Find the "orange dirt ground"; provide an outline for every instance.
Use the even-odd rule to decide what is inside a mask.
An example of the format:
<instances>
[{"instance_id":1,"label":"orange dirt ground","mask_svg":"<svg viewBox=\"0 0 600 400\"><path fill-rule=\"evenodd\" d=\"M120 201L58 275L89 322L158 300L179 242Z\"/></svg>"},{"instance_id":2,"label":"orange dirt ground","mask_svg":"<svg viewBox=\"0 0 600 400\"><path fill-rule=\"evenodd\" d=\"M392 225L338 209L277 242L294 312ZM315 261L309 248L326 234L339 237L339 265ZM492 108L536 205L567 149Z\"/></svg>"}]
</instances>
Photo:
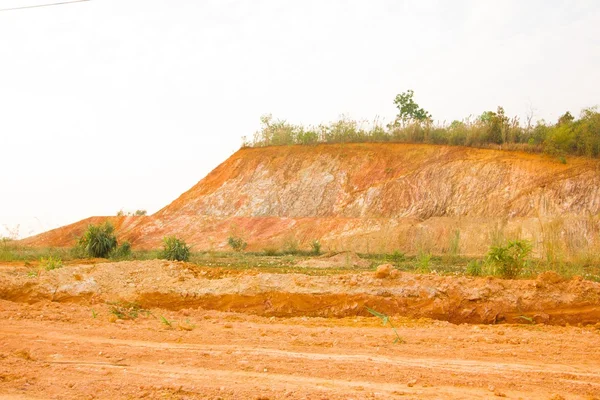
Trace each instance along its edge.
<instances>
[{"instance_id":1,"label":"orange dirt ground","mask_svg":"<svg viewBox=\"0 0 600 400\"><path fill-rule=\"evenodd\" d=\"M371 273L315 276L201 268L188 264L156 261L67 266L32 278L25 267L14 265L0 266L0 399L136 399L475 399L504 397L514 399L600 399L600 326L597 322L600 284L574 279L566 282L549 273L534 281L511 281L404 274L378 279ZM451 298L460 287L480 297L468 300L482 309L489 307L502 320L518 322L517 313L538 317L549 323L560 323L569 313L571 326L522 323L466 324L418 317L416 304L421 301L424 316L436 309L428 299L431 293L443 291ZM388 300L374 304L389 313L404 343L393 345L394 332L364 311L362 304L372 304L377 297ZM141 311L136 319L118 319L111 311L110 301L136 301L150 312ZM342 304L339 296L357 286L364 295ZM546 310L533 310L537 294L555 302L545 304ZM462 307L460 302L443 303L448 315ZM385 308L391 298L400 309ZM302 293L308 294L301 303L293 300ZM242 298L248 299L248 310L242 306ZM329 294L323 307L324 292Z\"/></svg>"}]
</instances>

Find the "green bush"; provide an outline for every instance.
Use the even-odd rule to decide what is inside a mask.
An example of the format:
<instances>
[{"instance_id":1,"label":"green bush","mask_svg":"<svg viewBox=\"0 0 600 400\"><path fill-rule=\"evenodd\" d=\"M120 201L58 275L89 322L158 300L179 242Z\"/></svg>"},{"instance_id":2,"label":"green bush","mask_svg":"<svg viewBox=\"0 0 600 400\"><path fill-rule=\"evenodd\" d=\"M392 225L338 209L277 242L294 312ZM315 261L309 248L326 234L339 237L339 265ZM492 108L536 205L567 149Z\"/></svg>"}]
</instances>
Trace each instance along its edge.
<instances>
[{"instance_id":1,"label":"green bush","mask_svg":"<svg viewBox=\"0 0 600 400\"><path fill-rule=\"evenodd\" d=\"M513 241L509 241L506 246L493 246L490 250L487 256L487 261L489 265L491 265L496 273L504 278L511 279L517 278L521 274L528 263L528 256L530 255L532 248L530 242L523 240L517 240Z\"/></svg>"},{"instance_id":2,"label":"green bush","mask_svg":"<svg viewBox=\"0 0 600 400\"><path fill-rule=\"evenodd\" d=\"M277 249L273 247L268 247L264 249L263 252L265 256L276 256L278 253Z\"/></svg>"},{"instance_id":3,"label":"green bush","mask_svg":"<svg viewBox=\"0 0 600 400\"><path fill-rule=\"evenodd\" d=\"M127 240L120 245L112 250L110 254L110 258L119 260L120 259L127 259L131 257L131 245Z\"/></svg>"},{"instance_id":4,"label":"green bush","mask_svg":"<svg viewBox=\"0 0 600 400\"><path fill-rule=\"evenodd\" d=\"M190 254L190 249L184 241L177 238L173 236L163 238L163 249L161 253L161 258L174 261L188 261Z\"/></svg>"},{"instance_id":5,"label":"green bush","mask_svg":"<svg viewBox=\"0 0 600 400\"><path fill-rule=\"evenodd\" d=\"M311 254L316 255L320 255L321 253L321 245L319 241L318 240L314 240L311 244Z\"/></svg>"},{"instance_id":6,"label":"green bush","mask_svg":"<svg viewBox=\"0 0 600 400\"><path fill-rule=\"evenodd\" d=\"M243 238L235 236L229 236L228 239L228 243L229 245L234 251L239 252L243 251L247 247L247 243Z\"/></svg>"},{"instance_id":7,"label":"green bush","mask_svg":"<svg viewBox=\"0 0 600 400\"><path fill-rule=\"evenodd\" d=\"M81 249L74 252L79 252L90 257L99 258L107 258L110 253L117 247L117 240L114 231L114 227L110 222L106 221L103 225L89 225L85 233L79 240L77 246Z\"/></svg>"}]
</instances>

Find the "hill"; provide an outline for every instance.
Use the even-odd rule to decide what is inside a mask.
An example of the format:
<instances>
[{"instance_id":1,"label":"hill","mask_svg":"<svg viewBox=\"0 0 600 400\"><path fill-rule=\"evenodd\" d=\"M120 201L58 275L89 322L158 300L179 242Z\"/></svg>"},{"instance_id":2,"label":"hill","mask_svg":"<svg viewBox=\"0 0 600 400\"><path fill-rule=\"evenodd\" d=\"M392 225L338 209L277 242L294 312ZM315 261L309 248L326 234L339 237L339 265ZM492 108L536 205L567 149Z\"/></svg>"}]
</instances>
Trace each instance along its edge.
<instances>
[{"instance_id":1,"label":"hill","mask_svg":"<svg viewBox=\"0 0 600 400\"><path fill-rule=\"evenodd\" d=\"M312 240L319 239L327 250L351 249L358 252L421 251L445 252L458 250L466 254L483 254L492 243L505 238L521 237L532 241L538 252L559 251L571 254L594 248L599 244L600 180L600 161L586 158L570 158L566 165L545 156L525 153L420 144L387 144L365 143L309 146L285 146L241 149L177 199L153 215L145 217L111 217L121 237L130 240L136 248L158 248L164 235L177 235L193 245L195 250L226 248L229 235L242 236L253 250L297 246L305 249ZM36 246L69 246L90 222L102 221L100 216L22 240L24 244Z\"/></svg>"}]
</instances>

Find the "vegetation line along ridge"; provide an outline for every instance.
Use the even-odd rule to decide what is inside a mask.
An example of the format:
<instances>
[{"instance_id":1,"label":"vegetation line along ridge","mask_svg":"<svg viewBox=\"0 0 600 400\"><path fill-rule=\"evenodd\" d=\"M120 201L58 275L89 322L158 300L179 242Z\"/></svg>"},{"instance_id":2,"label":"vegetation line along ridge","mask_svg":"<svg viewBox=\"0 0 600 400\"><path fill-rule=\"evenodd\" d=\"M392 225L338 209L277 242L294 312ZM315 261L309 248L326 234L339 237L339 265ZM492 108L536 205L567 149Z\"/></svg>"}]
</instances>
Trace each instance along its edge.
<instances>
[{"instance_id":1,"label":"vegetation line along ridge","mask_svg":"<svg viewBox=\"0 0 600 400\"><path fill-rule=\"evenodd\" d=\"M499 106L496 111L486 111L474 118L470 116L462 120L455 120L450 123L434 121L431 114L419 106L414 100L414 92L409 90L396 96L394 103L398 111L394 121L386 125L377 119L370 123L366 121L357 121L343 116L337 121L316 126L308 126L289 124L286 120L276 119L269 113L261 117L261 127L252 138L242 137L242 148L291 145L308 145L340 143L421 143L507 150L517 150L538 153L544 153L557 158L561 163L566 163L566 156L582 156L596 158L600 157L600 115L596 107L584 108L577 119L567 110L555 124L540 120L533 124L533 114L528 115L524 124L518 117L509 118L506 114L504 108Z\"/></svg>"}]
</instances>

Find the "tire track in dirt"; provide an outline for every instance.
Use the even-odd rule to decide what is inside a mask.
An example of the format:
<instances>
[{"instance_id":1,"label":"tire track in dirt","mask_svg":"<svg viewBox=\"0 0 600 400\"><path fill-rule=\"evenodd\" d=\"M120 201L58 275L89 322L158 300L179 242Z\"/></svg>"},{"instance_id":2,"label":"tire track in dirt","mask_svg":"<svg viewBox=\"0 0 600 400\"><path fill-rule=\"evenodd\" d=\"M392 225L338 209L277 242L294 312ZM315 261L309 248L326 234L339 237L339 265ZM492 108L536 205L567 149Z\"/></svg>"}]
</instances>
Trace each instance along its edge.
<instances>
[{"instance_id":1,"label":"tire track in dirt","mask_svg":"<svg viewBox=\"0 0 600 400\"><path fill-rule=\"evenodd\" d=\"M583 367L579 367L557 364L538 364L490 362L482 360L439 359L433 358L384 357L371 354L345 354L290 351L270 348L233 345L204 345L169 343L136 340L108 339L100 337L88 337L63 334L54 332L45 339L40 339L40 333L27 333L16 330L7 330L0 328L3 334L34 338L35 342L55 343L59 341L73 343L81 345L88 344L150 349L189 351L196 351L210 354L214 356L220 356L229 351L262 357L277 357L321 361L342 361L354 363L373 363L386 364L412 368L432 368L454 372L471 373L480 373L484 370L502 373L512 372L550 374L567 374L577 377L595 378L599 383L592 383L600 388L600 371L593 371L582 372Z\"/></svg>"},{"instance_id":2,"label":"tire track in dirt","mask_svg":"<svg viewBox=\"0 0 600 400\"><path fill-rule=\"evenodd\" d=\"M153 317L117 324L90 318L89 308L71 304L49 303L45 306L0 302L0 316L19 316L18 320L2 320L0 327L0 393L17 394L30 381L30 398L87 398L81 394L95 394L101 398L260 398L385 399L389 398L450 399L479 399L505 395L509 398L548 399L555 393L561 393L569 399L594 399L593 394L600 392L600 358L596 357L600 338L592 329L572 328L490 326L475 330L471 327L432 322L399 327L401 336L408 338L406 344L393 346L389 342L389 331L376 325L365 327L362 319L350 326L346 320L277 320L240 314L218 313L209 310L190 315L198 325L194 331L187 332L164 328ZM164 313L170 321L188 313L170 314L166 310L151 310L157 315ZM479 335L466 341L453 337L473 333ZM479 341L478 337L503 339L503 344L492 341ZM2 378L17 373L18 384ZM99 315L108 315L108 307L97 307ZM579 357L589 345L588 357ZM57 320L38 320L56 316L62 316ZM2 313L1 306L6 306L10 313Z\"/></svg>"}]
</instances>

